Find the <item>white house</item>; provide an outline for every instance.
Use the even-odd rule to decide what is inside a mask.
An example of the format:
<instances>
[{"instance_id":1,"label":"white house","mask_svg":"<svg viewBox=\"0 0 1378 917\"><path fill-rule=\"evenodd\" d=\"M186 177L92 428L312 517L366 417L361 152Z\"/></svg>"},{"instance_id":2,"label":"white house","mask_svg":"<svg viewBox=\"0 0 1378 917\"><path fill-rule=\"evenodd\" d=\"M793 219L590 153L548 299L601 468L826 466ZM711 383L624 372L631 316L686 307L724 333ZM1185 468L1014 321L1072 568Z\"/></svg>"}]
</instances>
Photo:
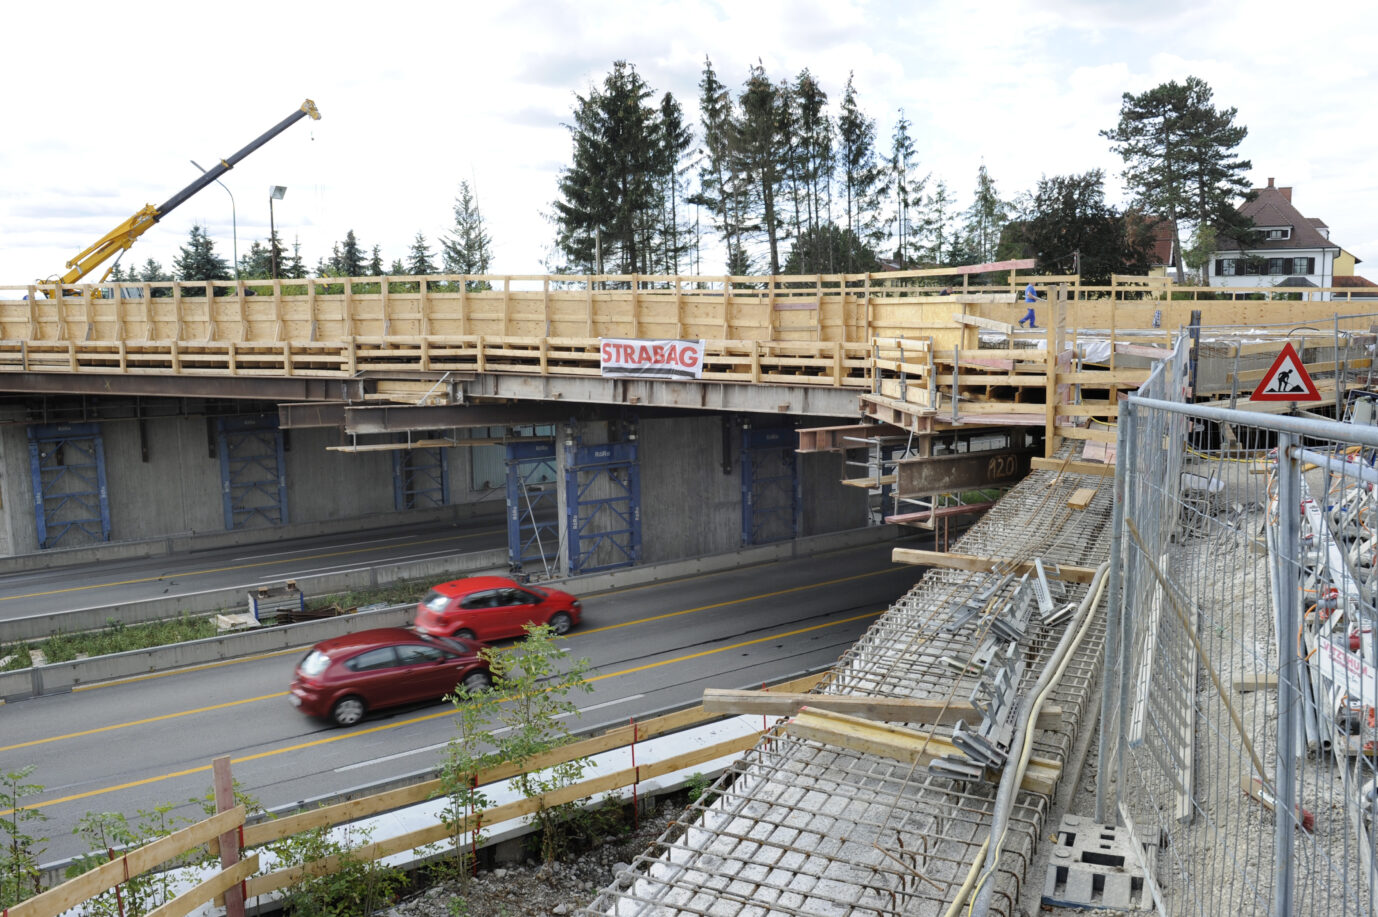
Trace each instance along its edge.
<instances>
[{"instance_id":1,"label":"white house","mask_svg":"<svg viewBox=\"0 0 1378 917\"><path fill-rule=\"evenodd\" d=\"M1255 190L1256 197L1239 208L1241 214L1253 220L1255 236L1246 249L1236 240L1222 236L1210 265L1209 285L1222 287L1299 288L1333 287L1336 260L1342 249L1330 240L1328 227L1321 219L1303 217L1292 204L1292 187L1275 187L1274 179L1270 177L1265 188ZM1318 297L1327 300L1332 296L1327 291Z\"/></svg>"}]
</instances>

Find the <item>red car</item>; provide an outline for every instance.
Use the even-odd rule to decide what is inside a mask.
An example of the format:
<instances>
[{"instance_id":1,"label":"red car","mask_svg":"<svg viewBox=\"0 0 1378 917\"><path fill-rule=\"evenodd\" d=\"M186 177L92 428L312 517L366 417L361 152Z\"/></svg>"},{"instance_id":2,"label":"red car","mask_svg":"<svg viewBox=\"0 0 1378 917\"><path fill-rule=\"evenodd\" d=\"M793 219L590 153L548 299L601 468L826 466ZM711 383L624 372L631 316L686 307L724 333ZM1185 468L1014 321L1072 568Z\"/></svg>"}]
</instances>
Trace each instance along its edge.
<instances>
[{"instance_id":1,"label":"red car","mask_svg":"<svg viewBox=\"0 0 1378 917\"><path fill-rule=\"evenodd\" d=\"M308 715L331 719L341 727L355 724L371 709L438 699L462 685L476 692L493 684L488 663L479 656L480 646L475 642L421 634L406 628L378 628L321 641L299 662L289 692L289 702Z\"/></svg>"},{"instance_id":2,"label":"red car","mask_svg":"<svg viewBox=\"0 0 1378 917\"><path fill-rule=\"evenodd\" d=\"M580 622L581 604L574 596L560 590L519 584L508 577L482 576L456 580L433 587L419 604L415 621L417 630L428 634L480 640L485 642L523 635L526 624L549 625L556 634L564 634Z\"/></svg>"}]
</instances>

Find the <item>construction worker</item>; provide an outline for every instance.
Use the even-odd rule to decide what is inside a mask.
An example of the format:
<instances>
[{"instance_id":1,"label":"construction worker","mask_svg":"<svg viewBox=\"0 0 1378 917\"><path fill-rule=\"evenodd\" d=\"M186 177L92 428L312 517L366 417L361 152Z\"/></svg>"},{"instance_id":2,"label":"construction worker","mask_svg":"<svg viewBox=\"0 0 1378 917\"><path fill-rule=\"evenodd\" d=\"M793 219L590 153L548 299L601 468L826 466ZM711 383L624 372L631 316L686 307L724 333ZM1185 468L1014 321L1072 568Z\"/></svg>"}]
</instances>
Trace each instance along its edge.
<instances>
[{"instance_id":1,"label":"construction worker","mask_svg":"<svg viewBox=\"0 0 1378 917\"><path fill-rule=\"evenodd\" d=\"M1035 312L1033 304L1038 301L1038 296L1034 285L1031 280L1026 287L1024 293L1024 301L1028 307L1026 315L1020 319L1018 323L1022 328L1027 321L1029 329L1035 329Z\"/></svg>"}]
</instances>

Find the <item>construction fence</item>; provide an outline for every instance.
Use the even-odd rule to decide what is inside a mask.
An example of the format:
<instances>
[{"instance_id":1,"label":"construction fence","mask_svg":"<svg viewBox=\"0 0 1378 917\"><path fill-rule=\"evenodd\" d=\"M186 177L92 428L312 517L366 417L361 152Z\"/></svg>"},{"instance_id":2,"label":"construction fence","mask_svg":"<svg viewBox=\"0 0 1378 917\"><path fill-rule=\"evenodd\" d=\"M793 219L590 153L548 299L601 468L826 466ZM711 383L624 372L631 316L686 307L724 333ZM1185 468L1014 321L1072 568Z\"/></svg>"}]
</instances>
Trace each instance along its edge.
<instances>
[{"instance_id":1,"label":"construction fence","mask_svg":"<svg viewBox=\"0 0 1378 917\"><path fill-rule=\"evenodd\" d=\"M1297 415L1275 416L1190 403L1191 365L1186 337L1120 411L1116 488L1100 758L1097 776L1097 822L1128 826L1157 854L1148 882L1159 912L1170 914L1373 914L1377 906L1371 832L1378 806L1375 760L1378 681L1374 637L1376 473L1378 397L1352 387L1341 401L1344 423Z\"/></svg>"}]
</instances>

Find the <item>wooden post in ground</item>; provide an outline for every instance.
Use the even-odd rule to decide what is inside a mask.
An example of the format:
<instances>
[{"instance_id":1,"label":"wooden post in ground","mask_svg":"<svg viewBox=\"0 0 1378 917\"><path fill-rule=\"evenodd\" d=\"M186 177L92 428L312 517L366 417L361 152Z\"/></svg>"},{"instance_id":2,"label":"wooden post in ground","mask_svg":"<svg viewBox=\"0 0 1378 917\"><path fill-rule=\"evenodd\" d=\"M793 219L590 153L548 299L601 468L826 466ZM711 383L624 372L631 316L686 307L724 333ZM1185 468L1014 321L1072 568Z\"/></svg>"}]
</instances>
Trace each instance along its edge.
<instances>
[{"instance_id":1,"label":"wooden post in ground","mask_svg":"<svg viewBox=\"0 0 1378 917\"><path fill-rule=\"evenodd\" d=\"M213 759L213 784L217 813L236 807L229 755ZM238 863L240 856L240 829L236 828L219 836L220 857L222 869L228 869ZM225 917L245 917L245 905L241 883L225 890Z\"/></svg>"}]
</instances>

